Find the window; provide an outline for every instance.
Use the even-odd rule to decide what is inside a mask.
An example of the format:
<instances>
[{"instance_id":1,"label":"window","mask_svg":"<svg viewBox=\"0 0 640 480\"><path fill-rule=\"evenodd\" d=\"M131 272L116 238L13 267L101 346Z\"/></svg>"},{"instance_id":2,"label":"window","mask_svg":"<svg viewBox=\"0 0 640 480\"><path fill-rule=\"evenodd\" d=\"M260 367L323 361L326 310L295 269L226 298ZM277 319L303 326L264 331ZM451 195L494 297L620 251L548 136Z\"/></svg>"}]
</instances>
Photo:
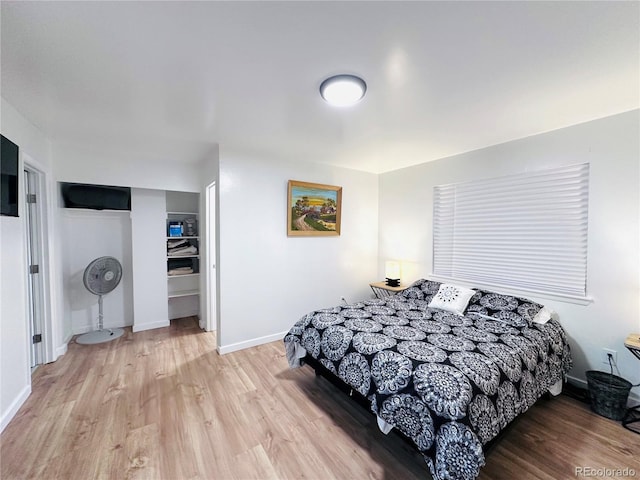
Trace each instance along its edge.
<instances>
[{"instance_id":1,"label":"window","mask_svg":"<svg viewBox=\"0 0 640 480\"><path fill-rule=\"evenodd\" d=\"M433 269L436 276L489 286L503 287L531 292L578 298L586 298L586 278L589 163L539 171L434 187Z\"/></svg>"}]
</instances>

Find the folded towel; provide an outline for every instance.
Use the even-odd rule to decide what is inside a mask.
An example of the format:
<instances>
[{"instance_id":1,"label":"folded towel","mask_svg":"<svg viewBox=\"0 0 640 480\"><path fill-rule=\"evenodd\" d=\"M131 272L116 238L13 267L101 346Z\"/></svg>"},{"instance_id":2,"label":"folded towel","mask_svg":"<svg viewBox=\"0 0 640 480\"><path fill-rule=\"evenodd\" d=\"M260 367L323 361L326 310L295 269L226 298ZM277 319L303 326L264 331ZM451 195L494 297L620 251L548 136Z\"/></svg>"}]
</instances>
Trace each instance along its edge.
<instances>
[{"instance_id":1,"label":"folded towel","mask_svg":"<svg viewBox=\"0 0 640 480\"><path fill-rule=\"evenodd\" d=\"M169 248L168 255L171 256L175 256L194 255L198 252L196 247L191 245L189 246L170 249Z\"/></svg>"},{"instance_id":2,"label":"folded towel","mask_svg":"<svg viewBox=\"0 0 640 480\"><path fill-rule=\"evenodd\" d=\"M170 248L174 248L185 245L188 245L188 240L184 239L180 239L182 240L168 240L167 243L167 247Z\"/></svg>"},{"instance_id":3,"label":"folded towel","mask_svg":"<svg viewBox=\"0 0 640 480\"><path fill-rule=\"evenodd\" d=\"M180 267L172 269L168 270L168 275L172 276L181 275L192 274L193 272L193 268L189 267Z\"/></svg>"}]
</instances>

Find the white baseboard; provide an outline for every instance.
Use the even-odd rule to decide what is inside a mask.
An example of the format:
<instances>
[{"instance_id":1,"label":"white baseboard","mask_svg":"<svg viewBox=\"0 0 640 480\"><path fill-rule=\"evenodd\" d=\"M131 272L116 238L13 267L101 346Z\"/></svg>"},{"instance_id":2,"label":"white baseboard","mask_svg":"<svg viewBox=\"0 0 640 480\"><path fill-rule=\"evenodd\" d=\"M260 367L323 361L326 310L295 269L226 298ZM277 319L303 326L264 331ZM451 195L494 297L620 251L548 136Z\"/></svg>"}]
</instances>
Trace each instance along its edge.
<instances>
[{"instance_id":1,"label":"white baseboard","mask_svg":"<svg viewBox=\"0 0 640 480\"><path fill-rule=\"evenodd\" d=\"M63 344L56 348L55 353L55 360L56 360L61 356L62 356L67 353L68 347L68 342L71 340L72 336L70 336Z\"/></svg>"},{"instance_id":2,"label":"white baseboard","mask_svg":"<svg viewBox=\"0 0 640 480\"><path fill-rule=\"evenodd\" d=\"M163 321L153 322L141 324L135 324L132 326L132 330L134 333L137 332L170 326L170 322L167 320Z\"/></svg>"},{"instance_id":3,"label":"white baseboard","mask_svg":"<svg viewBox=\"0 0 640 480\"><path fill-rule=\"evenodd\" d=\"M241 350L252 347L275 341L282 340L288 331L278 333L266 336L256 338L245 341L227 345L217 347L217 350L220 355L222 355L236 351Z\"/></svg>"},{"instance_id":4,"label":"white baseboard","mask_svg":"<svg viewBox=\"0 0 640 480\"><path fill-rule=\"evenodd\" d=\"M169 319L172 320L189 317L199 317L199 311L192 310L188 310L186 311L181 311L177 313L170 313L169 315Z\"/></svg>"},{"instance_id":5,"label":"white baseboard","mask_svg":"<svg viewBox=\"0 0 640 480\"><path fill-rule=\"evenodd\" d=\"M77 325L72 328L72 336L78 335L98 330L98 325ZM132 323L125 324L113 325L111 324L102 326L104 329L113 328L124 328L132 326Z\"/></svg>"},{"instance_id":6,"label":"white baseboard","mask_svg":"<svg viewBox=\"0 0 640 480\"><path fill-rule=\"evenodd\" d=\"M72 332L72 336L79 335L90 332L97 328L93 326L89 325L85 325L81 326L77 326L73 327Z\"/></svg>"},{"instance_id":7,"label":"white baseboard","mask_svg":"<svg viewBox=\"0 0 640 480\"><path fill-rule=\"evenodd\" d=\"M31 386L30 384L24 387L24 388L11 404L6 412L3 412L0 422L0 434L10 422L27 399L31 392Z\"/></svg>"},{"instance_id":8,"label":"white baseboard","mask_svg":"<svg viewBox=\"0 0 640 480\"><path fill-rule=\"evenodd\" d=\"M581 388L587 389L587 384L586 380L581 379L573 376L567 375L566 377L568 382Z\"/></svg>"}]
</instances>

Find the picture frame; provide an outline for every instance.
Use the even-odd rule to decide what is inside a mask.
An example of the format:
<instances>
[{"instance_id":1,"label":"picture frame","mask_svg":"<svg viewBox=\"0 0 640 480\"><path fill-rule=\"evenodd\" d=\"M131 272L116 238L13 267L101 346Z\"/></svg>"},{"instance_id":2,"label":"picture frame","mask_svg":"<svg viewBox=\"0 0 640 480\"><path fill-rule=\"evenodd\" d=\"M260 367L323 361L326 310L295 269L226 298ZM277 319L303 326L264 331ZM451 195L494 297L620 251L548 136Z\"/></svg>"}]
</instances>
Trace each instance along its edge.
<instances>
[{"instance_id":1,"label":"picture frame","mask_svg":"<svg viewBox=\"0 0 640 480\"><path fill-rule=\"evenodd\" d=\"M341 211L342 187L294 180L288 180L287 207L287 236L339 236L341 227Z\"/></svg>"}]
</instances>

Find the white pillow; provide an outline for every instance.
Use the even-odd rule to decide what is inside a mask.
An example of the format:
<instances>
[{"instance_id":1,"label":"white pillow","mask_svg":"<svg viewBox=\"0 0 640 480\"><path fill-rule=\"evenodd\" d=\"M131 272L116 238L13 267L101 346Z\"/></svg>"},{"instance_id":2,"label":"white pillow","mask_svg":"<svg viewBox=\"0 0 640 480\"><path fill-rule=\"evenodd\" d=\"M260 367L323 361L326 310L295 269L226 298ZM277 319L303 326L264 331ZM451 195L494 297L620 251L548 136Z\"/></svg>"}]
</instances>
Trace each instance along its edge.
<instances>
[{"instance_id":1,"label":"white pillow","mask_svg":"<svg viewBox=\"0 0 640 480\"><path fill-rule=\"evenodd\" d=\"M532 323L542 324L546 324L555 314L555 312L545 306L545 307L541 308L532 320L534 322Z\"/></svg>"},{"instance_id":2,"label":"white pillow","mask_svg":"<svg viewBox=\"0 0 640 480\"><path fill-rule=\"evenodd\" d=\"M442 283L439 288L437 293L433 297L428 307L431 307L440 309L454 313L458 315L462 315L468 304L472 296L476 293L474 290L455 285Z\"/></svg>"}]
</instances>

